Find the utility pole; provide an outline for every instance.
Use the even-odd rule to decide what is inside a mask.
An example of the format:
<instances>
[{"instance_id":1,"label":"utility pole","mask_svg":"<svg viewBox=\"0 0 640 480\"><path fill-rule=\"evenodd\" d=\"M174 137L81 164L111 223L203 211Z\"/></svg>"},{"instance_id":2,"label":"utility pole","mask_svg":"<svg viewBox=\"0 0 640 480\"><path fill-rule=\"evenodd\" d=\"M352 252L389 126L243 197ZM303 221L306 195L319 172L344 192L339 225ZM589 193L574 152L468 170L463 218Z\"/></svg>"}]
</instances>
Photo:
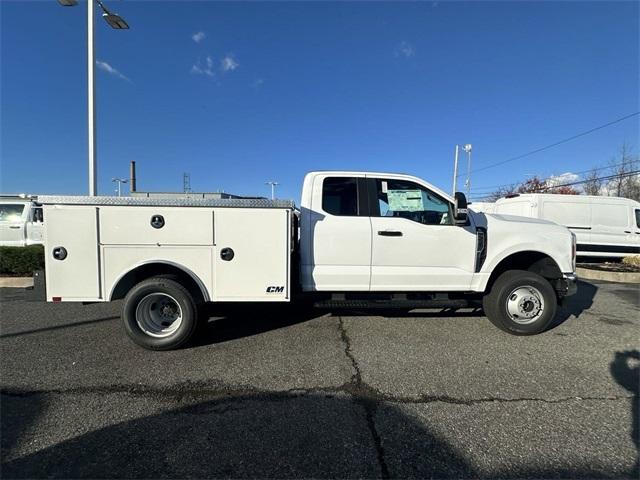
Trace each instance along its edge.
<instances>
[{"instance_id":1,"label":"utility pole","mask_svg":"<svg viewBox=\"0 0 640 480\"><path fill-rule=\"evenodd\" d=\"M454 162L453 181L452 191L452 195L455 195L457 188L458 165L459 153L459 146L457 143L455 146Z\"/></svg>"},{"instance_id":2,"label":"utility pole","mask_svg":"<svg viewBox=\"0 0 640 480\"><path fill-rule=\"evenodd\" d=\"M184 174L183 172L183 192L185 193L189 193L191 192L190 181L190 174L185 172Z\"/></svg>"},{"instance_id":3,"label":"utility pole","mask_svg":"<svg viewBox=\"0 0 640 480\"><path fill-rule=\"evenodd\" d=\"M461 147L468 156L467 163L467 177L465 183L466 188L468 197L470 194L470 178L471 162L471 158L472 144L466 144ZM459 162L459 155L460 145L456 144L455 146L454 163L453 180L452 191L452 195L455 195L457 188L458 166Z\"/></svg>"},{"instance_id":4,"label":"utility pole","mask_svg":"<svg viewBox=\"0 0 640 480\"><path fill-rule=\"evenodd\" d=\"M128 179L114 178L111 181L117 183L117 193L119 198L121 195L121 185L124 183L128 183Z\"/></svg>"},{"instance_id":5,"label":"utility pole","mask_svg":"<svg viewBox=\"0 0 640 480\"><path fill-rule=\"evenodd\" d=\"M470 144L466 144L463 146L463 150L467 153L468 157L467 166L467 177L465 183L467 193L467 197L470 197L470 192L471 182L470 178L471 168L471 159L472 145Z\"/></svg>"},{"instance_id":6,"label":"utility pole","mask_svg":"<svg viewBox=\"0 0 640 480\"><path fill-rule=\"evenodd\" d=\"M270 185L271 187L271 199L274 200L275 198L275 187L279 185L279 183L275 181L269 181L264 183L266 184L264 185Z\"/></svg>"}]
</instances>

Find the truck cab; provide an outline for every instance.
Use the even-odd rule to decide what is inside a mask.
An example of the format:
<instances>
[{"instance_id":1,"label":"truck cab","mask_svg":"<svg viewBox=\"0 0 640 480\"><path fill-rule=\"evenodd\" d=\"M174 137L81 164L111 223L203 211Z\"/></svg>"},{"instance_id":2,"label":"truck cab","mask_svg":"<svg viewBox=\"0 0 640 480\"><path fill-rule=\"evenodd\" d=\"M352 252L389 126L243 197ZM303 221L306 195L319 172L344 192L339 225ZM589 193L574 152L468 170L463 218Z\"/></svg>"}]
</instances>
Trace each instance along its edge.
<instances>
[{"instance_id":1,"label":"truck cab","mask_svg":"<svg viewBox=\"0 0 640 480\"><path fill-rule=\"evenodd\" d=\"M0 246L23 246L44 243L43 212L42 206L29 196L25 195L5 195L0 197Z\"/></svg>"},{"instance_id":2,"label":"truck cab","mask_svg":"<svg viewBox=\"0 0 640 480\"><path fill-rule=\"evenodd\" d=\"M304 291L433 292L484 292L497 268L504 268L504 261L528 270L534 264L545 265L545 273L560 289L575 270L575 237L565 228L543 220L470 212L462 222L456 220L456 199L434 186L416 177L402 174L363 172L311 172L305 178L302 190L300 248L302 287Z\"/></svg>"}]
</instances>

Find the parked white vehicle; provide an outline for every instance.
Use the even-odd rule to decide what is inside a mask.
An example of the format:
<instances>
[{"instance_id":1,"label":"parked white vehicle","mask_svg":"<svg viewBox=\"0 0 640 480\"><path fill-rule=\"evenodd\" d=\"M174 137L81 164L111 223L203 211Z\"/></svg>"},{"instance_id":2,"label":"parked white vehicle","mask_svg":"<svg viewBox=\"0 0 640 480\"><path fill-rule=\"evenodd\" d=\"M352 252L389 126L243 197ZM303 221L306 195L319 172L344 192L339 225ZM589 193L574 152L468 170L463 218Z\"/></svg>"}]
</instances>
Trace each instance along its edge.
<instances>
[{"instance_id":1,"label":"parked white vehicle","mask_svg":"<svg viewBox=\"0 0 640 480\"><path fill-rule=\"evenodd\" d=\"M0 195L0 246L23 246L44 243L43 211L41 206L32 197L23 195Z\"/></svg>"},{"instance_id":2,"label":"parked white vehicle","mask_svg":"<svg viewBox=\"0 0 640 480\"><path fill-rule=\"evenodd\" d=\"M304 181L300 211L295 209L293 202L262 200L166 199L111 197L40 197L46 218L46 282L36 275L36 291L45 289L47 301L103 302L124 298L122 316L127 334L140 346L158 350L178 347L188 341L195 331L203 304L211 302L286 302L305 299L320 307L461 307L482 304L491 322L511 334L526 335L543 332L554 318L558 301L575 292L575 236L567 229L547 221L508 216L467 213L465 196L459 193L454 197L417 178L398 174L335 171L309 173Z\"/></svg>"},{"instance_id":3,"label":"parked white vehicle","mask_svg":"<svg viewBox=\"0 0 640 480\"><path fill-rule=\"evenodd\" d=\"M479 211L522 216L544 219L566 226L577 235L577 255L588 257L622 257L633 254L640 254L640 202L618 197L550 194L518 194L502 198L494 203L470 203L470 208Z\"/></svg>"}]
</instances>

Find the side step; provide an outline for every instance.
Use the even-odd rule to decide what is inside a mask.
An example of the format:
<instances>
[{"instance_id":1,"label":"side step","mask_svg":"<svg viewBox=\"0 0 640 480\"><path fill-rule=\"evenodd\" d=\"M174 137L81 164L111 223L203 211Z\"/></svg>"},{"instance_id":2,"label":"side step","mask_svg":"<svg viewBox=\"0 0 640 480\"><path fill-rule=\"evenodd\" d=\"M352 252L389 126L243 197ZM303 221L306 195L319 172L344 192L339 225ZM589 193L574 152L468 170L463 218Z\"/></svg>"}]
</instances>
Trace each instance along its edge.
<instances>
[{"instance_id":1,"label":"side step","mask_svg":"<svg viewBox=\"0 0 640 480\"><path fill-rule=\"evenodd\" d=\"M464 308L477 305L465 299L390 299L386 300L374 299L341 299L329 298L331 299L320 300L313 303L314 307L324 309L334 309L338 308L355 309L406 309L429 308Z\"/></svg>"}]
</instances>

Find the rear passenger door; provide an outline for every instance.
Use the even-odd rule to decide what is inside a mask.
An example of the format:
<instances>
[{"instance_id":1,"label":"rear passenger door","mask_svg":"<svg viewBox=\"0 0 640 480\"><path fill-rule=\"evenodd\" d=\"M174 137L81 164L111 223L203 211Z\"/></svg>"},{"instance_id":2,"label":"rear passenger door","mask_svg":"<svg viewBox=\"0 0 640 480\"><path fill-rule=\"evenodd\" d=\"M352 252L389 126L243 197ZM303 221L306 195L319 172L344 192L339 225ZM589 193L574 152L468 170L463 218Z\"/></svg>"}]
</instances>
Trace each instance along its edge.
<instances>
[{"instance_id":1,"label":"rear passenger door","mask_svg":"<svg viewBox=\"0 0 640 480\"><path fill-rule=\"evenodd\" d=\"M309 254L302 266L302 278L305 279L304 290L329 291L368 291L370 280L371 242L371 221L369 217L366 192L366 183L364 175L338 176L329 174L317 176L314 180L308 229L310 237Z\"/></svg>"}]
</instances>

